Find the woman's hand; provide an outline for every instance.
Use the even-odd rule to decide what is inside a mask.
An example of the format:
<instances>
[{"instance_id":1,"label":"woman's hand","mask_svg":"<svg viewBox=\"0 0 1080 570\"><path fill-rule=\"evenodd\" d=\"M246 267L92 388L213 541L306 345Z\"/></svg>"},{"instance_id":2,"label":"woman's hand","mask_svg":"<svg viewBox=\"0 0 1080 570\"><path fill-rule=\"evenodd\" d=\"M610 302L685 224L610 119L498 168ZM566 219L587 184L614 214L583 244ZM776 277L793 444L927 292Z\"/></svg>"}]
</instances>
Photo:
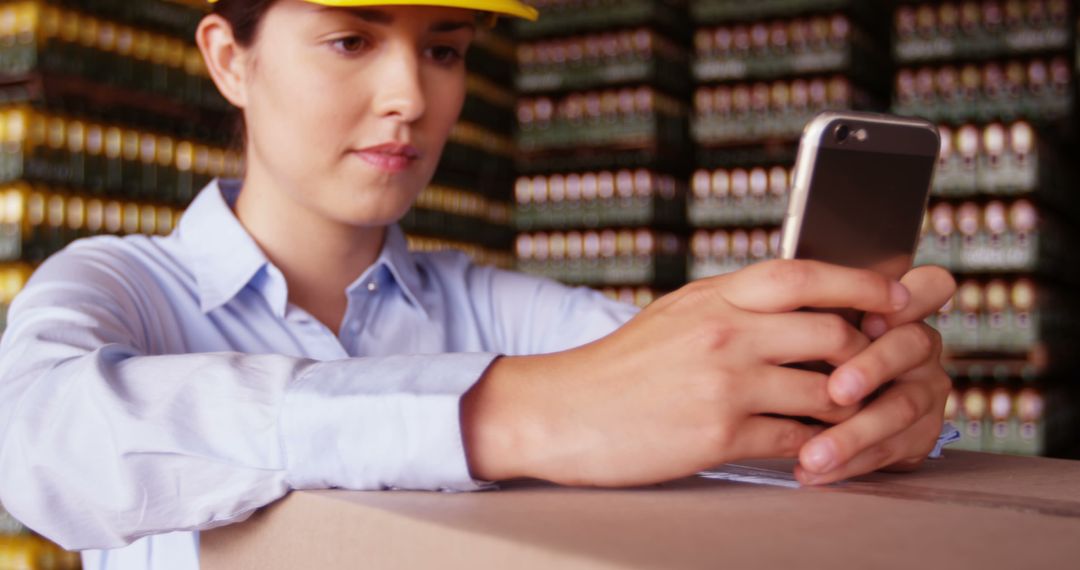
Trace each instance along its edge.
<instances>
[{"instance_id":1,"label":"woman's hand","mask_svg":"<svg viewBox=\"0 0 1080 570\"><path fill-rule=\"evenodd\" d=\"M825 375L782 365L821 360L840 365L868 352L869 338L837 315L795 311L802 307L849 308L892 316L909 307L909 290L875 273L807 261L776 261L759 264L733 274L696 282L655 302L617 332L588 346L553 355L501 358L462 401L462 422L468 459L474 477L494 480L525 476L566 484L616 486L652 483L680 477L732 460L761 457L794 457L822 428L767 414L813 417L831 423L857 419L858 399L836 403ZM911 368L905 360L891 366L859 366L868 387L896 378L896 367ZM897 328L894 348L906 353L903 332Z\"/></svg>"},{"instance_id":2,"label":"woman's hand","mask_svg":"<svg viewBox=\"0 0 1080 570\"><path fill-rule=\"evenodd\" d=\"M909 272L901 281L912 294L912 301L904 310L889 314L869 314L863 321L863 333L876 340L867 349L836 369L828 381L828 390L834 402L844 406L854 405L883 386L884 390L853 417L827 430L808 443L800 452L796 476L803 484L825 484L880 469L910 470L919 467L935 444L943 422L943 409L952 383L940 364L941 335L921 321L935 312L952 296L956 286L951 274L939 267L922 267Z\"/></svg>"}]
</instances>

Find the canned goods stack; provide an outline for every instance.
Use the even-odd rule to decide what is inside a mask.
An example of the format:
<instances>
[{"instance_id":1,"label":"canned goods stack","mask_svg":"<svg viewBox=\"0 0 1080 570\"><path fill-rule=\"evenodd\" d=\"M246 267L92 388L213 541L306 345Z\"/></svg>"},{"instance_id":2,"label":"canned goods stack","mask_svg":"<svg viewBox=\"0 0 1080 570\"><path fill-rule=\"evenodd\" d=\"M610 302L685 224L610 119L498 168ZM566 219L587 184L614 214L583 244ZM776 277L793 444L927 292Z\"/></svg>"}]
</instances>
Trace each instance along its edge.
<instances>
[{"instance_id":1,"label":"canned goods stack","mask_svg":"<svg viewBox=\"0 0 1080 570\"><path fill-rule=\"evenodd\" d=\"M401 222L413 250L428 251L452 248L464 251L478 262L508 268L514 265L512 250L513 238L511 192L514 182L514 148L513 131L516 97L512 87L516 66L512 31L505 22L495 28L481 30L467 57L467 94L460 121L455 127L445 148L440 166L430 186L422 192L414 206Z\"/></svg>"},{"instance_id":2,"label":"canned goods stack","mask_svg":"<svg viewBox=\"0 0 1080 570\"><path fill-rule=\"evenodd\" d=\"M33 266L74 239L99 234L165 234L173 230L178 216L196 192L214 176L235 176L242 172L242 155L228 148L231 131L220 128L228 119L228 105L214 87L193 42L194 29L204 11L177 3L102 1L89 2L26 0L0 4L0 286L0 316L25 282Z\"/></svg>"},{"instance_id":3,"label":"canned goods stack","mask_svg":"<svg viewBox=\"0 0 1080 570\"><path fill-rule=\"evenodd\" d=\"M970 384L953 390L948 399L945 412L946 420L954 424L961 432L961 439L951 445L953 449L1025 455L1041 455L1045 453L1047 396L1042 387Z\"/></svg>"},{"instance_id":4,"label":"canned goods stack","mask_svg":"<svg viewBox=\"0 0 1080 570\"><path fill-rule=\"evenodd\" d=\"M888 16L877 3L836 0L775 0L748 3L729 0L691 0L690 9L695 22L693 75L697 83L693 104L692 133L699 147L688 200L688 217L695 230L690 244L689 277L695 279L726 273L778 255L779 227L785 214L798 138L807 122L821 110L883 110L888 102L890 59L885 41Z\"/></svg>"},{"instance_id":5,"label":"canned goods stack","mask_svg":"<svg viewBox=\"0 0 1080 570\"><path fill-rule=\"evenodd\" d=\"M585 4L563 0L534 2L544 15L538 23L517 22L517 107L519 174L515 187L518 267L523 271L605 289L610 296L643 304L654 298L657 290L668 290L685 283L685 181L691 165L687 118L690 89L688 48L691 34L685 3L678 0L612 0Z\"/></svg>"},{"instance_id":6,"label":"canned goods stack","mask_svg":"<svg viewBox=\"0 0 1080 570\"><path fill-rule=\"evenodd\" d=\"M0 332L6 324L7 307L22 288L36 264L74 239L100 234L167 234L195 193L215 176L238 176L243 171L242 154L228 147L234 134L227 126L231 120L230 108L214 87L193 40L195 27L206 11L202 3L106 0L23 0L0 3ZM78 558L22 530L14 518L0 512L0 568L78 568Z\"/></svg>"},{"instance_id":7,"label":"canned goods stack","mask_svg":"<svg viewBox=\"0 0 1080 570\"><path fill-rule=\"evenodd\" d=\"M956 297L931 320L943 335L950 370L958 387L948 411L964 435L960 447L1007 453L1066 453L1069 427L1080 399L1066 389L1076 361L1074 345L1080 334L1074 290L1080 279L1080 263L1074 246L1080 204L1075 195L1075 100L1074 7L1066 0L901 2L894 14L894 55L899 67L895 77L893 111L939 121L943 144L917 262L949 266L960 284ZM1047 429L1047 423L1061 422L1057 429Z\"/></svg>"},{"instance_id":8,"label":"canned goods stack","mask_svg":"<svg viewBox=\"0 0 1080 570\"><path fill-rule=\"evenodd\" d=\"M0 568L15 570L76 570L82 567L78 553L66 551L36 535L28 533L6 534L0 528ZM2 526L3 513L0 509L0 526Z\"/></svg>"}]
</instances>

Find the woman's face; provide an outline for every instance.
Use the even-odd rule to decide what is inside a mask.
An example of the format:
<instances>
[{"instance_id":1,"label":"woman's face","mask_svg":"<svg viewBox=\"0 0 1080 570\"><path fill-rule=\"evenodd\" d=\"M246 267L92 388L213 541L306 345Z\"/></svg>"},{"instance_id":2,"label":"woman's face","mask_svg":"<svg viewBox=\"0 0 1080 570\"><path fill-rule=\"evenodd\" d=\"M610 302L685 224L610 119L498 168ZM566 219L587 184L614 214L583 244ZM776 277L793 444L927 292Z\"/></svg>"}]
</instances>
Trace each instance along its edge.
<instances>
[{"instance_id":1,"label":"woman's face","mask_svg":"<svg viewBox=\"0 0 1080 570\"><path fill-rule=\"evenodd\" d=\"M294 203L323 217L354 226L383 226L397 221L432 178L445 143L461 109L465 93L464 55L475 34L475 13L467 10L433 7L329 8L297 0L280 0L267 12L255 44L250 49L249 71L246 76L244 112L247 128L249 175L256 168Z\"/></svg>"}]
</instances>

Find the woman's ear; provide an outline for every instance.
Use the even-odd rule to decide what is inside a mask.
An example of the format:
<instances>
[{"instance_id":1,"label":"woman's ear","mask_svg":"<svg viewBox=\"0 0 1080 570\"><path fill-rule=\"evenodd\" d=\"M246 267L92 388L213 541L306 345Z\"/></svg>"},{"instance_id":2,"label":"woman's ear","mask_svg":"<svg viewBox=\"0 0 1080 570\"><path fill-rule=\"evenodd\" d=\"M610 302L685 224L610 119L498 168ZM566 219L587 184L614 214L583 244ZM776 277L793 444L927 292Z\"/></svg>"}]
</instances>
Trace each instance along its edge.
<instances>
[{"instance_id":1,"label":"woman's ear","mask_svg":"<svg viewBox=\"0 0 1080 570\"><path fill-rule=\"evenodd\" d=\"M196 42L202 54L210 75L222 95L232 104L241 109L245 108L247 103L247 75L249 67L250 50L237 44L230 23L219 15L211 14L202 19L196 33Z\"/></svg>"}]
</instances>

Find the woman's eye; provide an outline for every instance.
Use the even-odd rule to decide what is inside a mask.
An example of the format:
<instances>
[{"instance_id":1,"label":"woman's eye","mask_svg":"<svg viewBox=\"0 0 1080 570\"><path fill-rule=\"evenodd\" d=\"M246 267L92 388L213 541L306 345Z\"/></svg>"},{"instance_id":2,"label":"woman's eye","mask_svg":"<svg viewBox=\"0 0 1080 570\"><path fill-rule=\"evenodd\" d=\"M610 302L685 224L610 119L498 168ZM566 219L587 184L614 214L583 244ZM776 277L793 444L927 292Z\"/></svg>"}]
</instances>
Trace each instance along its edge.
<instances>
[{"instance_id":1,"label":"woman's eye","mask_svg":"<svg viewBox=\"0 0 1080 570\"><path fill-rule=\"evenodd\" d=\"M457 49L450 46L438 46L430 49L430 57L438 63L450 65L457 62L462 59L462 53Z\"/></svg>"},{"instance_id":2,"label":"woman's eye","mask_svg":"<svg viewBox=\"0 0 1080 570\"><path fill-rule=\"evenodd\" d=\"M349 36L332 40L330 43L333 48L337 51L344 54L355 54L361 52L367 45L367 41L363 38L359 36Z\"/></svg>"}]
</instances>

